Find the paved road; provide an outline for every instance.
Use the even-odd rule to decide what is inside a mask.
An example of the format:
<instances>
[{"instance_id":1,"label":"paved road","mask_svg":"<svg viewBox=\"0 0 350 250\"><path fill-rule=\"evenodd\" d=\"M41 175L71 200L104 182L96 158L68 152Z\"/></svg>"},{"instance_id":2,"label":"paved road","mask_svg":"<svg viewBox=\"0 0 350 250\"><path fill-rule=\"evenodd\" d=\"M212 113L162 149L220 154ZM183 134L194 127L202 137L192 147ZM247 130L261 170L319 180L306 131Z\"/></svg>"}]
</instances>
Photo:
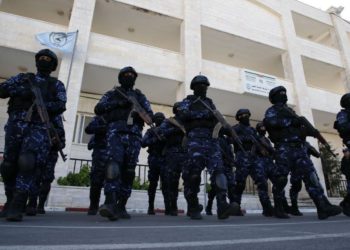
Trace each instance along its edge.
<instances>
[{"instance_id":1,"label":"paved road","mask_svg":"<svg viewBox=\"0 0 350 250\"><path fill-rule=\"evenodd\" d=\"M55 250L60 249L150 249L193 249L214 250L218 249L281 250L300 250L305 249L309 250L350 249L350 218L343 216L334 217L325 221L319 221L313 212L302 217L294 217L288 220L281 220L273 218L265 218L259 215L248 215L244 217L234 217L224 221L218 221L215 216L210 217L206 216L202 221L191 221L186 216L168 217L163 215L149 216L141 214L134 214L132 220L121 220L114 222L110 222L98 216L88 216L83 213L51 212L47 214L34 217L26 217L22 223L9 223L4 220L0 221L0 250L4 249L8 250L17 249L23 250L32 249L51 249Z\"/></svg>"}]
</instances>

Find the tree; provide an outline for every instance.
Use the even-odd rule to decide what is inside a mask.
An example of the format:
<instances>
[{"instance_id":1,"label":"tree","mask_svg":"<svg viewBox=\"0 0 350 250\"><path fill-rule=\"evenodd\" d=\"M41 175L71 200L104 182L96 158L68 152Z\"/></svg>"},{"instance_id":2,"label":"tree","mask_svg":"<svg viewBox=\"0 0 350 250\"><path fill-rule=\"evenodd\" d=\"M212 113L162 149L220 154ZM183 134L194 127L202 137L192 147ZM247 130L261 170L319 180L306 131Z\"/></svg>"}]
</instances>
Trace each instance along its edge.
<instances>
[{"instance_id":1,"label":"tree","mask_svg":"<svg viewBox=\"0 0 350 250\"><path fill-rule=\"evenodd\" d=\"M341 195L340 192L339 188L341 181L340 163L341 164L339 157L335 157L322 145L319 146L320 150L322 167L325 178L325 180L326 188L330 195ZM335 153L335 149L331 146L331 150L334 154Z\"/></svg>"}]
</instances>

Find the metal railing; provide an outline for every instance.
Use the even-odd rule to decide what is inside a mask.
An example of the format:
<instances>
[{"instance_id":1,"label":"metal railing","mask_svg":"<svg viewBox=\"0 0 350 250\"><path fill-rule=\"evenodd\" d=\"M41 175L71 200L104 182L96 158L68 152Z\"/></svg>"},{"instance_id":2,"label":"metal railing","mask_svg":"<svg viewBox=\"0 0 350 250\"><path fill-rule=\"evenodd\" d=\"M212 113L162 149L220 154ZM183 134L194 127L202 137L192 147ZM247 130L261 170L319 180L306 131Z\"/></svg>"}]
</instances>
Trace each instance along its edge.
<instances>
[{"instance_id":1,"label":"metal railing","mask_svg":"<svg viewBox=\"0 0 350 250\"><path fill-rule=\"evenodd\" d=\"M340 180L339 184L335 186L330 187L327 191L328 196L331 197L342 197L346 194L347 190L347 181L345 180Z\"/></svg>"}]
</instances>

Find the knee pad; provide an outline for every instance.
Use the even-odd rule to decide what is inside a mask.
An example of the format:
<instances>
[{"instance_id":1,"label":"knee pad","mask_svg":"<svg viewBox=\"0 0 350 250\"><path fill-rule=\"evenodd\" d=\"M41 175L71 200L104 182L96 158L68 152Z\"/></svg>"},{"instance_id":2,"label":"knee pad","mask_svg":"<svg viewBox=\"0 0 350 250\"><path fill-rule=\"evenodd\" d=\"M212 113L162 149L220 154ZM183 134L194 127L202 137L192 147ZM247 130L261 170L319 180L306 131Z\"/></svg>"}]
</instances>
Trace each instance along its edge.
<instances>
[{"instance_id":1,"label":"knee pad","mask_svg":"<svg viewBox=\"0 0 350 250\"><path fill-rule=\"evenodd\" d=\"M227 180L226 176L222 173L220 173L215 175L215 183L218 189L223 190L227 190Z\"/></svg>"},{"instance_id":2,"label":"knee pad","mask_svg":"<svg viewBox=\"0 0 350 250\"><path fill-rule=\"evenodd\" d=\"M4 160L0 166L0 171L1 175L4 180L5 181L11 179L16 178L16 164L10 163L12 162L5 161Z\"/></svg>"},{"instance_id":3,"label":"knee pad","mask_svg":"<svg viewBox=\"0 0 350 250\"><path fill-rule=\"evenodd\" d=\"M309 187L314 188L322 189L323 191L323 189L321 185L318 177L316 173L314 172L313 172L308 176L308 180L307 181L309 185Z\"/></svg>"},{"instance_id":4,"label":"knee pad","mask_svg":"<svg viewBox=\"0 0 350 250\"><path fill-rule=\"evenodd\" d=\"M18 165L20 174L25 175L30 175L34 173L36 162L35 155L32 153L24 153L20 155L18 161Z\"/></svg>"},{"instance_id":5,"label":"knee pad","mask_svg":"<svg viewBox=\"0 0 350 250\"><path fill-rule=\"evenodd\" d=\"M115 180L119 178L121 170L119 164L116 162L112 161L108 163L106 169L106 179L109 180Z\"/></svg>"}]
</instances>

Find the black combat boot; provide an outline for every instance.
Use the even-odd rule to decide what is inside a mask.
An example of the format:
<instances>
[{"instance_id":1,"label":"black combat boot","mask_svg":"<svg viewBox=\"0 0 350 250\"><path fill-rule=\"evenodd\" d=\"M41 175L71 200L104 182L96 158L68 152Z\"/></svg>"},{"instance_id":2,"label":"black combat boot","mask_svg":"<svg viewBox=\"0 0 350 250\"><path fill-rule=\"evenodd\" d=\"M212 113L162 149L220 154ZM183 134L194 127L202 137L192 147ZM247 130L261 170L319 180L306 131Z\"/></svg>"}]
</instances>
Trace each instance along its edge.
<instances>
[{"instance_id":1,"label":"black combat boot","mask_svg":"<svg viewBox=\"0 0 350 250\"><path fill-rule=\"evenodd\" d=\"M149 202L148 200L149 204L147 214L150 215L155 215L154 206L155 194L151 194L149 191L148 195L149 197Z\"/></svg>"},{"instance_id":2,"label":"black combat boot","mask_svg":"<svg viewBox=\"0 0 350 250\"><path fill-rule=\"evenodd\" d=\"M212 199L208 199L208 203L205 209L206 213L206 215L212 216L213 215L212 211L213 201Z\"/></svg>"},{"instance_id":3,"label":"black combat boot","mask_svg":"<svg viewBox=\"0 0 350 250\"><path fill-rule=\"evenodd\" d=\"M100 186L91 186L90 189L90 205L87 214L90 215L96 215L98 211L99 205L100 200L101 188Z\"/></svg>"},{"instance_id":4,"label":"black combat boot","mask_svg":"<svg viewBox=\"0 0 350 250\"><path fill-rule=\"evenodd\" d=\"M334 205L331 204L325 196L324 197L318 200L314 200L317 210L318 217L321 221L322 220L326 219L331 216L335 216L341 213L342 212L342 208L338 206Z\"/></svg>"},{"instance_id":5,"label":"black combat boot","mask_svg":"<svg viewBox=\"0 0 350 250\"><path fill-rule=\"evenodd\" d=\"M289 214L296 216L303 216L303 213L300 212L298 205L298 201L295 199L291 199L291 207L289 207Z\"/></svg>"},{"instance_id":6,"label":"black combat boot","mask_svg":"<svg viewBox=\"0 0 350 250\"><path fill-rule=\"evenodd\" d=\"M169 199L164 197L164 207L165 209L164 214L167 215L172 215L170 214L171 212L171 203Z\"/></svg>"},{"instance_id":7,"label":"black combat boot","mask_svg":"<svg viewBox=\"0 0 350 250\"><path fill-rule=\"evenodd\" d=\"M51 188L51 183L42 183L40 190L39 196L39 200L37 208L37 213L40 214L45 214L46 212L44 208L46 202Z\"/></svg>"},{"instance_id":8,"label":"black combat boot","mask_svg":"<svg viewBox=\"0 0 350 250\"><path fill-rule=\"evenodd\" d=\"M170 215L173 216L178 216L178 211L177 202L177 198L172 198L172 201L170 203Z\"/></svg>"},{"instance_id":9,"label":"black combat boot","mask_svg":"<svg viewBox=\"0 0 350 250\"><path fill-rule=\"evenodd\" d=\"M107 217L109 220L114 221L118 219L117 203L116 194L113 192L112 192L105 195L105 202L99 209L99 214L103 217Z\"/></svg>"},{"instance_id":10,"label":"black combat boot","mask_svg":"<svg viewBox=\"0 0 350 250\"><path fill-rule=\"evenodd\" d=\"M8 209L6 220L11 221L22 221L23 215L22 217L22 213L23 207L24 207L27 200L27 192L16 191L12 200L9 207L9 211Z\"/></svg>"},{"instance_id":11,"label":"black combat boot","mask_svg":"<svg viewBox=\"0 0 350 250\"><path fill-rule=\"evenodd\" d=\"M266 217L272 217L274 214L273 210L274 210L273 206L271 204L270 200L265 201L261 202L263 209L262 215Z\"/></svg>"},{"instance_id":12,"label":"black combat boot","mask_svg":"<svg viewBox=\"0 0 350 250\"><path fill-rule=\"evenodd\" d=\"M29 196L28 202L25 210L25 214L28 216L36 216L37 212L37 196Z\"/></svg>"},{"instance_id":13,"label":"black combat boot","mask_svg":"<svg viewBox=\"0 0 350 250\"><path fill-rule=\"evenodd\" d=\"M348 194L343 200L340 204L341 209L342 208L344 215L349 216L350 218L350 195Z\"/></svg>"},{"instance_id":14,"label":"black combat boot","mask_svg":"<svg viewBox=\"0 0 350 250\"><path fill-rule=\"evenodd\" d=\"M282 205L285 213L288 214L290 213L290 207L287 200L285 196L282 198Z\"/></svg>"},{"instance_id":15,"label":"black combat boot","mask_svg":"<svg viewBox=\"0 0 350 250\"><path fill-rule=\"evenodd\" d=\"M187 215L190 216L191 219L196 220L200 220L202 219L201 212L203 210L203 206L199 204L197 196L194 196L189 199L188 200L188 208Z\"/></svg>"},{"instance_id":16,"label":"black combat boot","mask_svg":"<svg viewBox=\"0 0 350 250\"><path fill-rule=\"evenodd\" d=\"M274 216L277 218L283 219L287 219L290 218L286 212L285 212L283 204L283 200L281 199L277 199L274 197L275 206L274 207Z\"/></svg>"},{"instance_id":17,"label":"black combat boot","mask_svg":"<svg viewBox=\"0 0 350 250\"><path fill-rule=\"evenodd\" d=\"M120 199L119 200L117 206L117 210L120 218L125 219L131 219L131 217L129 213L128 213L126 209L126 205L128 198L122 198Z\"/></svg>"},{"instance_id":18,"label":"black combat boot","mask_svg":"<svg viewBox=\"0 0 350 250\"><path fill-rule=\"evenodd\" d=\"M226 199L226 192L224 191L220 191L216 193L217 205L217 215L218 219L226 219L231 215L239 213L240 207L238 203L233 203L229 204Z\"/></svg>"},{"instance_id":19,"label":"black combat boot","mask_svg":"<svg viewBox=\"0 0 350 250\"><path fill-rule=\"evenodd\" d=\"M9 209L10 204L13 198L13 191L11 191L5 190L6 200L6 201L1 211L0 212L0 218L5 218L7 217L7 213Z\"/></svg>"}]
</instances>

